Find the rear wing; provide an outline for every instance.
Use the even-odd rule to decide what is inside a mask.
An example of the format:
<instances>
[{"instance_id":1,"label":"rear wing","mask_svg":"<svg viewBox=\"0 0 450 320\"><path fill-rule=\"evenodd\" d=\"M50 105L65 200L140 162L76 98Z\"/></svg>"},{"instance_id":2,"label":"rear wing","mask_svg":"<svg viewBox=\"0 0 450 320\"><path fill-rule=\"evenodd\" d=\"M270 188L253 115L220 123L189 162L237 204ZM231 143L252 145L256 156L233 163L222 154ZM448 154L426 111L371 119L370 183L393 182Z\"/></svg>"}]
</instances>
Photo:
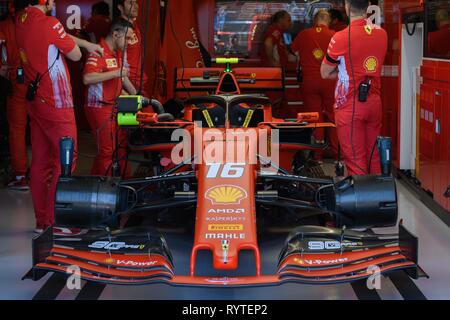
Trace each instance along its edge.
<instances>
[{"instance_id":1,"label":"rear wing","mask_svg":"<svg viewBox=\"0 0 450 320\"><path fill-rule=\"evenodd\" d=\"M232 73L236 79L240 89L241 93L264 93L269 92L284 91L285 87L283 69L278 67L269 67L265 68L253 67L238 67L233 69ZM216 68L175 68L174 87L174 92L207 92L214 93L219 85L221 77L225 72L223 68L218 67Z\"/></svg>"}]
</instances>

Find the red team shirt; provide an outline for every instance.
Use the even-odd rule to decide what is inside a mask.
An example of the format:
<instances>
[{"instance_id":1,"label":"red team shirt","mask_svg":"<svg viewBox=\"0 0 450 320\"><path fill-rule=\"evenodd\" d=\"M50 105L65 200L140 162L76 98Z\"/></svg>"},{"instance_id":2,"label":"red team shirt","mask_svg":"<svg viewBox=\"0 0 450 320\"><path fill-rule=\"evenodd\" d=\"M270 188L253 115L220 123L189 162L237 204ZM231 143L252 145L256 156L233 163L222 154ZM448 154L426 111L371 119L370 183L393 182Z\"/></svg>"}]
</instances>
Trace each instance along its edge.
<instances>
[{"instance_id":1,"label":"red team shirt","mask_svg":"<svg viewBox=\"0 0 450 320\"><path fill-rule=\"evenodd\" d=\"M136 21L133 24L134 30L133 28L134 34L133 39L128 42L127 46L127 50L126 64L124 64L130 68L130 73L129 78L133 85L135 86L136 90L139 90L140 76L143 56L142 47L142 39L140 31ZM143 78L143 90L148 78L147 77L144 71Z\"/></svg>"},{"instance_id":2,"label":"red team shirt","mask_svg":"<svg viewBox=\"0 0 450 320\"><path fill-rule=\"evenodd\" d=\"M10 68L9 75L9 79L14 82L16 78L16 70L21 64L20 60L19 53L17 46L15 31L15 24L12 17L9 17L5 20L0 22L0 40L4 40L5 42L7 54L7 63ZM1 64L1 58L0 60L0 66Z\"/></svg>"},{"instance_id":3,"label":"red team shirt","mask_svg":"<svg viewBox=\"0 0 450 320\"><path fill-rule=\"evenodd\" d=\"M380 80L382 68L387 50L387 35L386 31L375 25L369 24L366 19L360 19L352 22L350 30L351 36L351 57L357 90L361 82L368 76L371 80L370 94L380 94ZM348 27L342 31L336 33L331 40L328 49L324 62L332 66L338 66L338 81L336 86L335 97L336 101L335 108L337 108L348 105L353 101L354 87L354 82L349 80L352 75L349 58L349 34Z\"/></svg>"},{"instance_id":4,"label":"red team shirt","mask_svg":"<svg viewBox=\"0 0 450 320\"><path fill-rule=\"evenodd\" d=\"M428 33L428 43L429 53L432 54L441 56L446 57L450 57L450 24L445 24L439 28L439 30L432 32Z\"/></svg>"},{"instance_id":5,"label":"red team shirt","mask_svg":"<svg viewBox=\"0 0 450 320\"><path fill-rule=\"evenodd\" d=\"M320 67L331 39L335 33L326 26L324 25L319 25L305 30L299 33L299 34L295 39L291 47L294 52L298 52L300 57L300 62L304 75L315 75L319 78L321 78L320 73Z\"/></svg>"},{"instance_id":6,"label":"red team shirt","mask_svg":"<svg viewBox=\"0 0 450 320\"><path fill-rule=\"evenodd\" d=\"M274 57L276 61L277 59L282 67L287 67L288 63L288 57L286 47L284 40L282 31L275 25L270 25L265 35L264 40L271 38L273 43ZM266 54L264 43L263 42L262 55L261 55L263 66L270 66L269 60Z\"/></svg>"},{"instance_id":7,"label":"red team shirt","mask_svg":"<svg viewBox=\"0 0 450 320\"><path fill-rule=\"evenodd\" d=\"M122 89L122 82L120 78L114 78L107 81L89 85L87 89L87 95L85 105L89 107L95 107L110 106L114 104ZM84 74L95 73L100 73L112 71L120 69L122 64L121 55L121 51L114 52L110 50L104 39L100 39L99 45L104 49L104 53L103 57L98 57L90 53L84 68Z\"/></svg>"},{"instance_id":8,"label":"red team shirt","mask_svg":"<svg viewBox=\"0 0 450 320\"><path fill-rule=\"evenodd\" d=\"M16 34L20 57L23 64L26 82L27 83L35 80L38 72L41 76L40 85L35 99L39 99L44 100L46 104L56 108L72 108L73 104L70 77L65 60L63 55L68 53L74 49L76 44L72 38L66 33L62 24L55 18L50 16L46 16L42 11L34 7L28 7L25 12L18 16L16 23ZM58 51L62 52L58 57Z\"/></svg>"}]
</instances>

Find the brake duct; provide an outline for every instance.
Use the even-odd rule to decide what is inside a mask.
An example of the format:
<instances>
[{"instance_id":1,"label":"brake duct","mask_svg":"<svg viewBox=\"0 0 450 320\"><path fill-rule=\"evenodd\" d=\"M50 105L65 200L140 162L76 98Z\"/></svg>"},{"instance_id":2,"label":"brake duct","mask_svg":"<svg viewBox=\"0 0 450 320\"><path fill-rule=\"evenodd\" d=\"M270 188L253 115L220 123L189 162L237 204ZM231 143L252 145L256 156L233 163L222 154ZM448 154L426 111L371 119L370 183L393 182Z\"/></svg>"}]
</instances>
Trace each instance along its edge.
<instances>
[{"instance_id":1,"label":"brake duct","mask_svg":"<svg viewBox=\"0 0 450 320\"><path fill-rule=\"evenodd\" d=\"M108 226L113 228L117 226L118 216L124 212L129 213L138 208L140 212L153 209L152 204L139 203L140 199L133 190L135 185L191 179L196 176L192 173L180 173L133 180L121 180L117 178L101 177L61 177L58 182L55 200L55 219L58 226L67 227L87 228ZM270 175L261 175L257 177L264 179L324 185L317 192L319 201L311 206L324 212L335 213L337 226L345 226L349 228L369 228L395 226L398 217L397 196L394 177L388 176L352 176L337 182L331 180L310 178L284 174ZM195 200L175 198L166 200L173 206L182 206ZM278 200L276 198L263 202L267 204L274 203ZM258 195L255 201L259 201Z\"/></svg>"}]
</instances>

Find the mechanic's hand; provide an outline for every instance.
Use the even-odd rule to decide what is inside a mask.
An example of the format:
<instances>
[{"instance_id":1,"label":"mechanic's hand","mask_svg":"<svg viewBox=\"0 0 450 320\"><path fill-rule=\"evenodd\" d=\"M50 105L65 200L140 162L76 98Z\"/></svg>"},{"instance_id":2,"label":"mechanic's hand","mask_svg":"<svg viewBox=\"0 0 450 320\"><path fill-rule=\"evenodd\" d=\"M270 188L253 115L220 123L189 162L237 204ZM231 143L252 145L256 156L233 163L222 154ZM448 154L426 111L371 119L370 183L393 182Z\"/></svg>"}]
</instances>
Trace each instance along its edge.
<instances>
[{"instance_id":1,"label":"mechanic's hand","mask_svg":"<svg viewBox=\"0 0 450 320\"><path fill-rule=\"evenodd\" d=\"M7 78L9 69L9 66L7 65L3 65L1 66L0 67L0 76Z\"/></svg>"},{"instance_id":2,"label":"mechanic's hand","mask_svg":"<svg viewBox=\"0 0 450 320\"><path fill-rule=\"evenodd\" d=\"M88 42L85 48L89 53L99 57L103 56L104 50L100 45Z\"/></svg>"},{"instance_id":3,"label":"mechanic's hand","mask_svg":"<svg viewBox=\"0 0 450 320\"><path fill-rule=\"evenodd\" d=\"M123 80L124 78L129 76L130 72L130 69L124 66L122 69L117 69L116 72L116 77L122 77Z\"/></svg>"}]
</instances>

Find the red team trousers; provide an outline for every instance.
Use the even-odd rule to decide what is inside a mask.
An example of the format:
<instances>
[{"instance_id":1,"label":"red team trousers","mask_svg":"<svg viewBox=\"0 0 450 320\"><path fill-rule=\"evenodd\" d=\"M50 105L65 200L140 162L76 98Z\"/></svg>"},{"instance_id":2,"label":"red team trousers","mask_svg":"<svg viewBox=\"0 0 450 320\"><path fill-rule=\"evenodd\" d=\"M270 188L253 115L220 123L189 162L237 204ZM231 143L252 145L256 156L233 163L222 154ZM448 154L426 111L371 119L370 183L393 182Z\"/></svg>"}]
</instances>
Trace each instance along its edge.
<instances>
[{"instance_id":1,"label":"red team trousers","mask_svg":"<svg viewBox=\"0 0 450 320\"><path fill-rule=\"evenodd\" d=\"M60 138L67 136L73 137L75 144L72 170L75 170L77 143L77 133L74 112L73 108L56 108L49 106L36 97L33 102L27 102L27 108L30 118L30 122L32 153L32 158L30 170L30 185L32 197L36 218L36 223L38 228L44 228L54 224L54 200L56 187L61 170L60 161L60 150L59 146Z\"/></svg>"},{"instance_id":2,"label":"red team trousers","mask_svg":"<svg viewBox=\"0 0 450 320\"><path fill-rule=\"evenodd\" d=\"M330 122L334 123L334 114L333 107L335 99L334 94L334 89L336 85L336 82L331 80L324 80L315 76L309 76L305 74L301 85L302 89L304 104L307 112L316 112L319 114L320 122ZM338 142L335 129L331 128L329 133L330 147L333 153L336 154ZM325 131L322 129L316 129L315 132L314 137L319 140L324 140L325 136Z\"/></svg>"},{"instance_id":3,"label":"red team trousers","mask_svg":"<svg viewBox=\"0 0 450 320\"><path fill-rule=\"evenodd\" d=\"M25 101L26 89L26 85L14 83L13 94L7 101L7 117L9 128L9 144L12 167L16 176L25 176L27 169L27 156L25 136L26 136L27 118L26 99Z\"/></svg>"},{"instance_id":4,"label":"red team trousers","mask_svg":"<svg viewBox=\"0 0 450 320\"><path fill-rule=\"evenodd\" d=\"M95 175L104 176L111 175L111 169L113 153L116 146L116 131L117 127L115 114L113 117L113 111L112 106L92 107L87 106L85 109L85 114L97 144L97 153L91 171L91 175ZM119 161L122 175L126 172L125 177L129 176L130 170L125 161ZM119 142L121 146L126 145L126 133L122 130L118 130L118 136ZM124 159L126 156L126 151L124 147L119 148L118 154L120 159Z\"/></svg>"},{"instance_id":5,"label":"red team trousers","mask_svg":"<svg viewBox=\"0 0 450 320\"><path fill-rule=\"evenodd\" d=\"M338 137L341 142L341 151L348 171L348 175L363 174L381 174L380 159L376 143L377 136L381 135L382 119L382 105L380 95L369 95L367 102L363 103L356 100L354 117L353 114L353 100L349 101L344 105L334 110ZM353 135L352 132L352 117L353 119ZM369 169L369 162L370 164L370 172Z\"/></svg>"}]
</instances>

